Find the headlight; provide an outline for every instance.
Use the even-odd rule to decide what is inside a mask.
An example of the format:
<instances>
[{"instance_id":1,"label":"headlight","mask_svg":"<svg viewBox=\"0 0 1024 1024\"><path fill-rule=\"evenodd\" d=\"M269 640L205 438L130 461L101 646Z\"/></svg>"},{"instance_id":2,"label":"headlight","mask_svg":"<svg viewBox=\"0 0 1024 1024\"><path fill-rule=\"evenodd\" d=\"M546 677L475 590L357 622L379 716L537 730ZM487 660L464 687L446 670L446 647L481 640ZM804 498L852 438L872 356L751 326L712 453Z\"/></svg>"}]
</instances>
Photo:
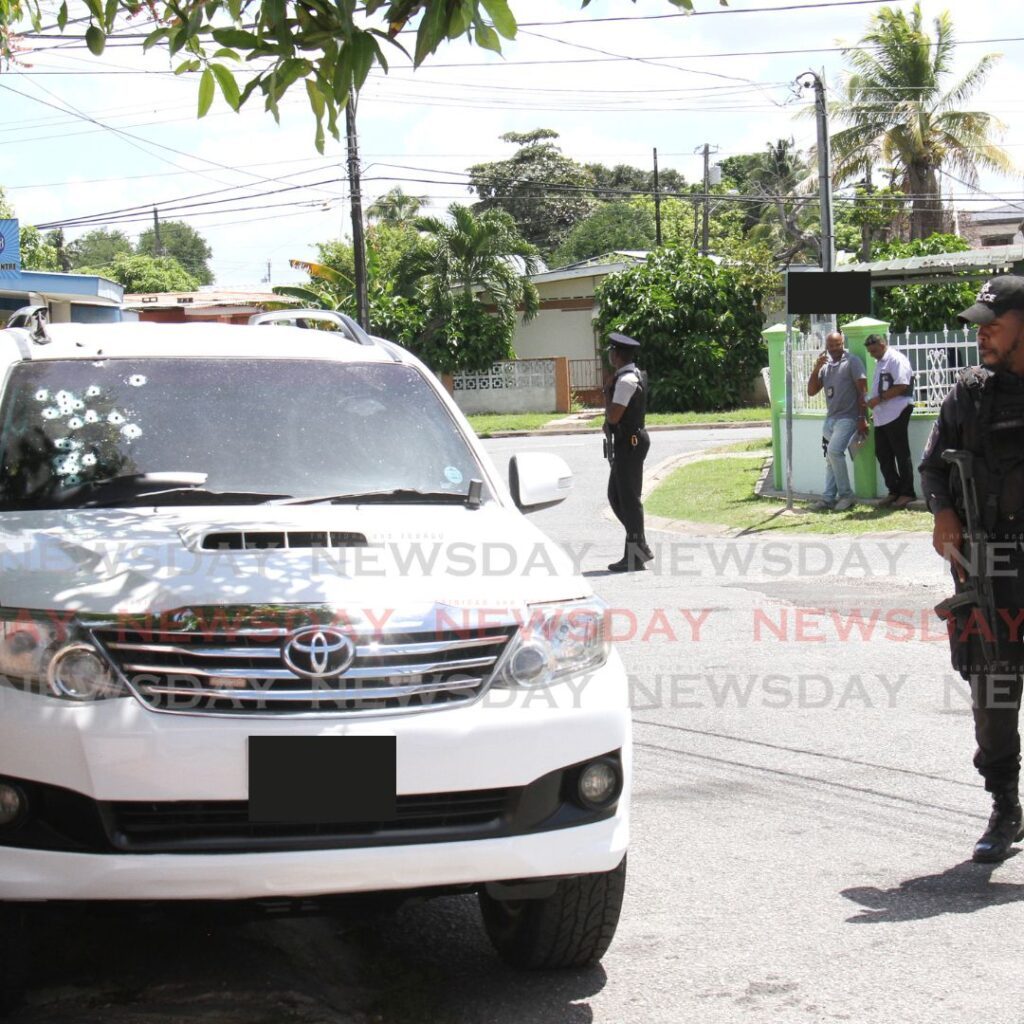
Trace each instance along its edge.
<instances>
[{"instance_id":1,"label":"headlight","mask_svg":"<svg viewBox=\"0 0 1024 1024\"><path fill-rule=\"evenodd\" d=\"M107 662L74 623L55 613L51 616L23 611L0 620L0 676L4 676L18 688L78 702L126 696L127 692L117 679Z\"/></svg>"},{"instance_id":2,"label":"headlight","mask_svg":"<svg viewBox=\"0 0 1024 1024\"><path fill-rule=\"evenodd\" d=\"M494 684L505 687L530 688L547 686L566 676L595 670L606 662L610 648L606 628L607 606L597 598L583 603L541 605L531 608L529 619L512 640Z\"/></svg>"}]
</instances>

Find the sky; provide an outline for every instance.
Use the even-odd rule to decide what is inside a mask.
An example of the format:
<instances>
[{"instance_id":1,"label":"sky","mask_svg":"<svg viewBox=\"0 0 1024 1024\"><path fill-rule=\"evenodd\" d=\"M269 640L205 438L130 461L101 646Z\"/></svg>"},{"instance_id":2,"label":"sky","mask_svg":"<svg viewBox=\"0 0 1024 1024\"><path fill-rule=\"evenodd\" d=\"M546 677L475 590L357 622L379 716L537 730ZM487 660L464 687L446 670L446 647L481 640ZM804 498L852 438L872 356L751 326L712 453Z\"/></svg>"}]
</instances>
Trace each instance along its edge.
<instances>
[{"instance_id":1,"label":"sky","mask_svg":"<svg viewBox=\"0 0 1024 1024\"><path fill-rule=\"evenodd\" d=\"M802 150L815 143L811 93L795 85L803 71L822 71L830 89L841 89L844 64L840 47L855 43L883 3L875 0L731 0L726 9L713 0L694 0L695 14L687 17L666 0L595 0L583 11L578 0L509 0L521 28L498 57L460 40L445 44L418 71L396 50L389 74L374 70L358 101L358 132L365 204L395 186L426 200L426 212L441 214L450 203L474 201L465 184L468 166L509 156L516 148L498 137L505 132L545 127L559 132L562 151L577 161L650 167L655 147L660 168L677 168L690 182L702 178L701 146L711 145L714 159L763 150L769 141L792 137ZM187 219L210 243L217 288L259 288L302 281L306 275L289 267L289 259L316 259L316 243L350 235L345 146L329 138L324 156L313 147L314 125L301 84L282 105L279 126L255 98L237 115L218 96L205 119L196 118L198 78L173 75L166 53L141 54L139 38L114 40L101 58L92 57L70 24L66 36L26 39L23 61L0 72L0 183L23 225L101 214L94 225L120 229L133 237L152 224L152 205L158 205L161 219ZM1024 34L1018 35L1004 0L921 0L927 18L949 9L956 27L958 68L962 73L987 52L1004 55L968 106L995 114L1006 125L1001 144L1024 167ZM978 191L947 178L943 186L957 207L970 211L1024 199L1024 178L982 174ZM888 5L910 11L909 0L888 0ZM107 221L136 206L131 220ZM88 228L67 228L68 241ZM125 34L146 31L129 23Z\"/></svg>"}]
</instances>

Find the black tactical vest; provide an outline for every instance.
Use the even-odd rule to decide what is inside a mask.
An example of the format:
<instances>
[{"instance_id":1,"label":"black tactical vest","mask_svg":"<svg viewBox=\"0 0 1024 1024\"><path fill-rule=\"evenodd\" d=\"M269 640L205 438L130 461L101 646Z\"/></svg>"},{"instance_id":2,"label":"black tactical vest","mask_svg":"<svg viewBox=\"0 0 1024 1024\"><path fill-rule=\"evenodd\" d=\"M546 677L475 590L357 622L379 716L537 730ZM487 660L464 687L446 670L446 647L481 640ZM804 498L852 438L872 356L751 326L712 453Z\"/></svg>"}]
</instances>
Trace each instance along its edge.
<instances>
[{"instance_id":1,"label":"black tactical vest","mask_svg":"<svg viewBox=\"0 0 1024 1024\"><path fill-rule=\"evenodd\" d=\"M975 468L977 489L983 524L992 537L1014 538L1024 533L1024 379L1014 374L1002 372L993 373L981 368L971 368L960 377L970 398L970 407L964 411L963 445L976 455Z\"/></svg>"},{"instance_id":2,"label":"black tactical vest","mask_svg":"<svg viewBox=\"0 0 1024 1024\"><path fill-rule=\"evenodd\" d=\"M627 372L636 372L639 378L639 384L629 402L621 419L614 430L617 437L627 437L637 433L645 427L647 374L634 366L620 368L606 386L606 404L610 404L619 378Z\"/></svg>"}]
</instances>

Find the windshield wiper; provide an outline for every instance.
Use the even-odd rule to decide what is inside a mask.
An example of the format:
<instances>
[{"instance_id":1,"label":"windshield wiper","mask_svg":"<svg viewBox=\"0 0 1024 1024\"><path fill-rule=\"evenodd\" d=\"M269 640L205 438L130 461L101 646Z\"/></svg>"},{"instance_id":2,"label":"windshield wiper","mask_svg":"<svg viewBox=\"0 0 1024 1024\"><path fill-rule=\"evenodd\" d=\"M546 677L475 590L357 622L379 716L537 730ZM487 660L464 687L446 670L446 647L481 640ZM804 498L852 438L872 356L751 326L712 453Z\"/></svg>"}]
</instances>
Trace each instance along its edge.
<instances>
[{"instance_id":1,"label":"windshield wiper","mask_svg":"<svg viewBox=\"0 0 1024 1024\"><path fill-rule=\"evenodd\" d=\"M212 498L218 503L245 502L260 502L289 496L276 493L249 491L212 491L203 487L209 474L196 472L170 471L128 474L87 482L60 501L60 505L84 508L117 507L140 503L149 504L155 499L176 497L175 503L186 503L192 496L209 502Z\"/></svg>"},{"instance_id":2,"label":"windshield wiper","mask_svg":"<svg viewBox=\"0 0 1024 1024\"><path fill-rule=\"evenodd\" d=\"M388 490L357 492L344 492L336 494L309 497L289 498L271 503L282 505L337 504L461 504L473 508L480 507L482 482L472 479L468 493L448 491L423 491L416 489L399 488Z\"/></svg>"},{"instance_id":3,"label":"windshield wiper","mask_svg":"<svg viewBox=\"0 0 1024 1024\"><path fill-rule=\"evenodd\" d=\"M284 494L255 491L216 491L195 487L174 487L100 499L92 499L82 502L76 507L85 508L128 507L135 505L189 504L263 504L273 500L291 497Z\"/></svg>"}]
</instances>

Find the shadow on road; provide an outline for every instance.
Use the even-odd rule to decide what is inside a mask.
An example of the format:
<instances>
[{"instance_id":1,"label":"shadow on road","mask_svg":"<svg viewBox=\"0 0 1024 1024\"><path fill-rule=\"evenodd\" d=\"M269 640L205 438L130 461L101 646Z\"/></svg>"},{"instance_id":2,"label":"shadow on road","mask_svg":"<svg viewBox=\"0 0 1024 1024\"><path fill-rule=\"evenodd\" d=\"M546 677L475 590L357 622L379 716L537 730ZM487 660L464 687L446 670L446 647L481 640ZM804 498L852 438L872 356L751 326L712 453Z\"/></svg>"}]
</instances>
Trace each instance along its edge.
<instances>
[{"instance_id":1,"label":"shadow on road","mask_svg":"<svg viewBox=\"0 0 1024 1024\"><path fill-rule=\"evenodd\" d=\"M861 912L848 919L848 923L892 923L925 919L947 914L967 914L986 908L1024 900L1024 884L992 882L992 875L998 864L982 864L966 861L938 874L928 875L903 881L896 888L854 887L842 891L842 896L864 907Z\"/></svg>"},{"instance_id":2,"label":"shadow on road","mask_svg":"<svg viewBox=\"0 0 1024 1024\"><path fill-rule=\"evenodd\" d=\"M132 913L63 910L49 916L40 926L25 1000L4 1024L283 1024L424 1024L590 1024L594 1016L586 1000L604 987L606 975L600 966L579 971L524 973L507 968L494 954L484 932L475 897L458 896L395 907L369 902L301 916L243 918L222 905L140 908Z\"/></svg>"}]
</instances>

